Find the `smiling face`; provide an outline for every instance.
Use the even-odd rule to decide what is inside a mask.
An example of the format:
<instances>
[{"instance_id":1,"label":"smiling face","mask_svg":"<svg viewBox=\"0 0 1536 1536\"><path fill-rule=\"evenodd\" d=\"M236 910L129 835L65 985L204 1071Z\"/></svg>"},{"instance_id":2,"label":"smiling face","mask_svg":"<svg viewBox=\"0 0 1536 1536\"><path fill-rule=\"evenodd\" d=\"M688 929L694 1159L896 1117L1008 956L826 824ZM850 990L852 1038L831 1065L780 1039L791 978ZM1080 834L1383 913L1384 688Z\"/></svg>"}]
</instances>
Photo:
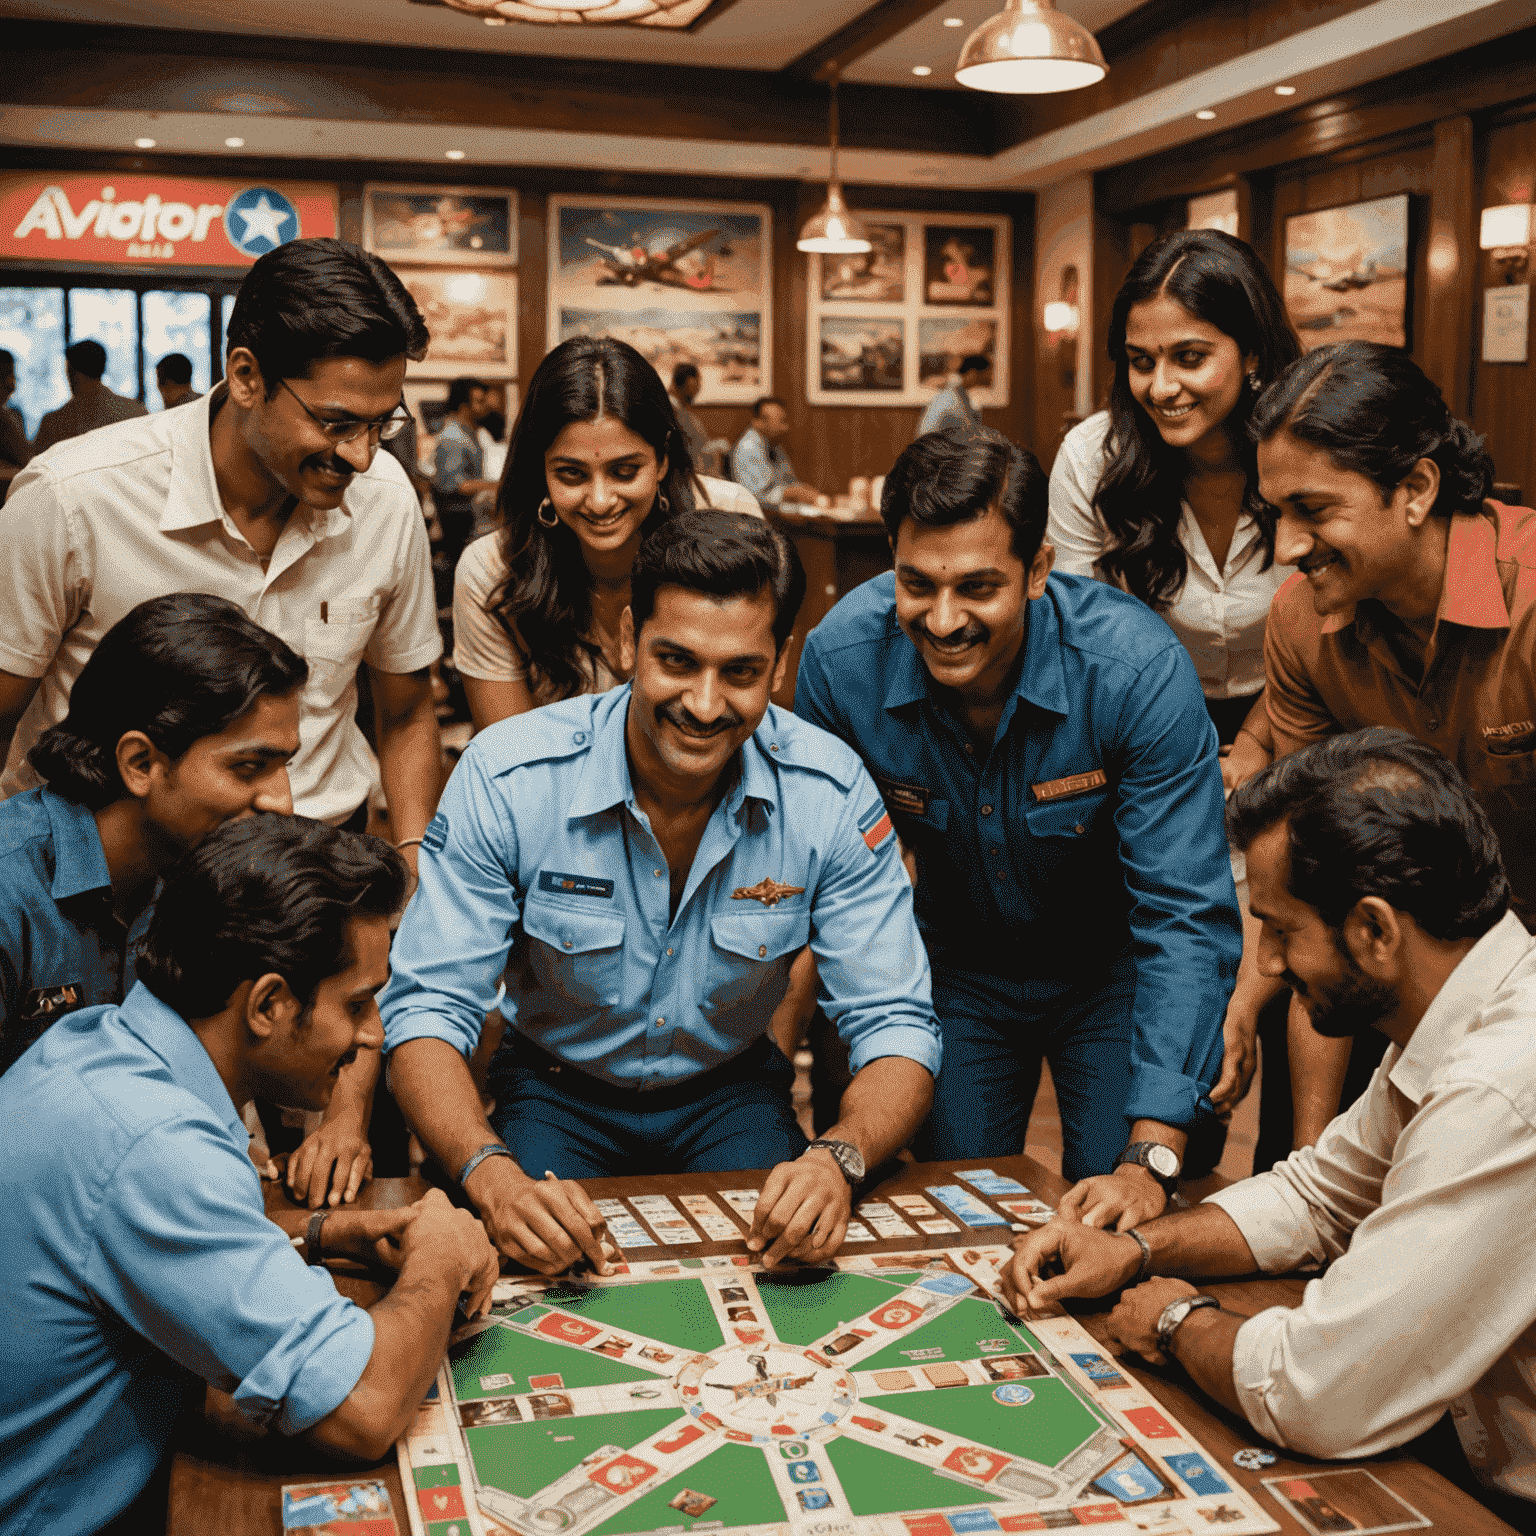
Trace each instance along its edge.
<instances>
[{"instance_id":1,"label":"smiling face","mask_svg":"<svg viewBox=\"0 0 1536 1536\"><path fill-rule=\"evenodd\" d=\"M569 423L544 454L547 494L557 517L574 533L587 553L595 555L615 555L630 545L630 558L638 548L642 526L652 508L669 466L665 455L659 459L651 446L616 417L600 416L589 421Z\"/></svg>"},{"instance_id":2,"label":"smiling face","mask_svg":"<svg viewBox=\"0 0 1536 1536\"><path fill-rule=\"evenodd\" d=\"M909 516L900 523L894 549L896 617L937 685L977 699L991 698L1006 684L1027 632L1027 602L1042 595L1055 553L1051 545L1043 544L1028 569L1012 549L1012 529L994 506L977 518L945 527L927 527Z\"/></svg>"},{"instance_id":3,"label":"smiling face","mask_svg":"<svg viewBox=\"0 0 1536 1536\"><path fill-rule=\"evenodd\" d=\"M636 636L629 609L622 620L622 661L634 670L626 736L636 777L654 786L669 783L678 791L698 799L712 786L765 715L772 689L781 683L789 653L776 650L773 632L776 604L770 589L748 596L720 599L674 585L663 585L656 593L654 610Z\"/></svg>"},{"instance_id":4,"label":"smiling face","mask_svg":"<svg viewBox=\"0 0 1536 1536\"><path fill-rule=\"evenodd\" d=\"M1130 391L1137 405L1145 411L1168 446L1188 451L1224 427L1240 396L1246 371L1254 365L1253 357L1244 357L1233 339L1209 323L1198 319L1164 292L1131 307L1127 318L1125 343Z\"/></svg>"},{"instance_id":5,"label":"smiling face","mask_svg":"<svg viewBox=\"0 0 1536 1536\"><path fill-rule=\"evenodd\" d=\"M1426 459L1388 497L1365 475L1338 467L1325 450L1301 442L1283 429L1258 446L1259 493L1278 513L1275 556L1277 563L1295 565L1306 575L1315 611L1320 615L1344 612L1367 598L1378 598L1397 611L1419 572L1421 535L1438 491L1438 473Z\"/></svg>"}]
</instances>

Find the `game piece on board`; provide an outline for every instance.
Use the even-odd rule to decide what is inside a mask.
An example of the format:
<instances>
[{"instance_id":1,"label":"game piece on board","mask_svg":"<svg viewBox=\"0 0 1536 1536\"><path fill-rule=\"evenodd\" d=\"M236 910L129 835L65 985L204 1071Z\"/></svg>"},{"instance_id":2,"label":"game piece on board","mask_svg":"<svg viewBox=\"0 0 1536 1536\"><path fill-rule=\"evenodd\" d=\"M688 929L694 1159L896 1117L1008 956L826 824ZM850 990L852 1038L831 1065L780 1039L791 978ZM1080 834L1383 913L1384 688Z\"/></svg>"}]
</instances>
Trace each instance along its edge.
<instances>
[{"instance_id":1,"label":"game piece on board","mask_svg":"<svg viewBox=\"0 0 1536 1536\"><path fill-rule=\"evenodd\" d=\"M1273 1453L1257 1447L1244 1447L1234 1453L1233 1460L1235 1465L1246 1470L1257 1470L1275 1464L1279 1458Z\"/></svg>"}]
</instances>

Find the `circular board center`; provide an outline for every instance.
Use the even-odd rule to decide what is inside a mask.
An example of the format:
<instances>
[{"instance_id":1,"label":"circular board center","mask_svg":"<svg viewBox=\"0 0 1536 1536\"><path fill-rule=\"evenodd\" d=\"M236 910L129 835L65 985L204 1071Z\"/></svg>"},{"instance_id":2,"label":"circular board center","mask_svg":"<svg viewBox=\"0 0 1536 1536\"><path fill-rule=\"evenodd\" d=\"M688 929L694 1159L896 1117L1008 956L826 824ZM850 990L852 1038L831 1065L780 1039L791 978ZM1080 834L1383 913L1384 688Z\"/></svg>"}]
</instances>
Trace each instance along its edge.
<instances>
[{"instance_id":1,"label":"circular board center","mask_svg":"<svg viewBox=\"0 0 1536 1536\"><path fill-rule=\"evenodd\" d=\"M763 1443L828 1434L858 1401L854 1382L850 1374L808 1351L779 1343L716 1350L712 1355L693 1357L679 1373L675 1381L686 1407L698 1422L730 1439Z\"/></svg>"}]
</instances>

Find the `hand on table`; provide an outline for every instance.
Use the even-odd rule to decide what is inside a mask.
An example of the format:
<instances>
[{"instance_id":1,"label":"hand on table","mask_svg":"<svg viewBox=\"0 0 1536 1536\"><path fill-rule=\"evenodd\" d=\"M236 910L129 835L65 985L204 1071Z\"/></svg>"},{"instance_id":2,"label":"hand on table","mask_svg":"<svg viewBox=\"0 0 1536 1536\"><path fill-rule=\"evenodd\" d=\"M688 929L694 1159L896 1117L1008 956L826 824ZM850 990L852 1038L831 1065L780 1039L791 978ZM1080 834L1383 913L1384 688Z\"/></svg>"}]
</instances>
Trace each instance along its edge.
<instances>
[{"instance_id":1,"label":"hand on table","mask_svg":"<svg viewBox=\"0 0 1536 1536\"><path fill-rule=\"evenodd\" d=\"M502 1253L540 1274L560 1275L585 1255L599 1275L612 1275L614 1262L623 1262L626 1256L609 1235L605 1220L583 1187L573 1180L560 1180L549 1174L540 1182L514 1169L515 1180L488 1203L476 1200L493 1241Z\"/></svg>"},{"instance_id":2,"label":"hand on table","mask_svg":"<svg viewBox=\"0 0 1536 1536\"><path fill-rule=\"evenodd\" d=\"M315 1210L326 1204L332 1207L354 1201L361 1184L372 1175L372 1153L366 1137L350 1117L344 1116L323 1124L288 1157L285 1182L291 1197Z\"/></svg>"},{"instance_id":3,"label":"hand on table","mask_svg":"<svg viewBox=\"0 0 1536 1536\"><path fill-rule=\"evenodd\" d=\"M1221 1076L1209 1096L1218 1116L1229 1116L1245 1098L1251 1086L1257 1064L1257 1019L1242 1010L1235 1010L1229 1006L1224 1021L1224 1058Z\"/></svg>"},{"instance_id":4,"label":"hand on table","mask_svg":"<svg viewBox=\"0 0 1536 1536\"><path fill-rule=\"evenodd\" d=\"M1110 1228L1120 1233L1164 1213L1167 1206L1167 1196L1162 1186L1138 1163L1121 1164L1112 1174L1090 1177L1074 1185L1057 1205L1060 1219L1075 1220L1086 1226Z\"/></svg>"},{"instance_id":5,"label":"hand on table","mask_svg":"<svg viewBox=\"0 0 1536 1536\"><path fill-rule=\"evenodd\" d=\"M1165 1359L1157 1344L1157 1323L1165 1308L1178 1298L1199 1295L1194 1286L1182 1280L1154 1277L1126 1292L1107 1318L1106 1330L1109 1340L1121 1349L1135 1352L1154 1365L1164 1365Z\"/></svg>"},{"instance_id":6,"label":"hand on table","mask_svg":"<svg viewBox=\"0 0 1536 1536\"><path fill-rule=\"evenodd\" d=\"M762 1252L764 1268L771 1268L783 1258L793 1257L815 1264L831 1258L843 1242L851 1212L851 1190L834 1157L823 1151L809 1151L797 1160L780 1163L768 1175L755 1210L747 1244L749 1251Z\"/></svg>"},{"instance_id":7,"label":"hand on table","mask_svg":"<svg viewBox=\"0 0 1536 1536\"><path fill-rule=\"evenodd\" d=\"M412 1257L428 1256L438 1266L458 1266L464 1312L471 1318L488 1311L500 1269L500 1257L481 1222L470 1212L454 1206L441 1190L433 1188L410 1206L380 1215L386 1230L374 1240L374 1253L381 1263L399 1272Z\"/></svg>"},{"instance_id":8,"label":"hand on table","mask_svg":"<svg viewBox=\"0 0 1536 1536\"><path fill-rule=\"evenodd\" d=\"M1016 1240L1013 1260L1000 1272L1000 1287L1009 1306L1018 1314L1043 1310L1065 1298L1095 1298L1117 1291L1134 1277L1143 1261L1141 1248L1134 1238L1107 1232L1058 1215L1048 1224ZM1047 1278L1045 1269L1055 1261L1062 1266L1063 1273Z\"/></svg>"}]
</instances>

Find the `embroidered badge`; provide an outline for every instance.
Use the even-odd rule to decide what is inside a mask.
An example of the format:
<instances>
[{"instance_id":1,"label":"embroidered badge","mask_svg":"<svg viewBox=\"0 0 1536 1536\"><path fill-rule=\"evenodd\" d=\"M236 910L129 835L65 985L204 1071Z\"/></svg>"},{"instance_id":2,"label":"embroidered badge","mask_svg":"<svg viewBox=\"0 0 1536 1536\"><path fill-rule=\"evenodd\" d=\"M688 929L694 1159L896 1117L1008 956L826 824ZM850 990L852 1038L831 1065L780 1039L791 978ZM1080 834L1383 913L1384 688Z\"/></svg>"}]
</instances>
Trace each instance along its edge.
<instances>
[{"instance_id":1,"label":"embroidered badge","mask_svg":"<svg viewBox=\"0 0 1536 1536\"><path fill-rule=\"evenodd\" d=\"M538 890L549 892L607 899L613 898L615 885L612 880L546 870L540 872L538 879Z\"/></svg>"},{"instance_id":2,"label":"embroidered badge","mask_svg":"<svg viewBox=\"0 0 1536 1536\"><path fill-rule=\"evenodd\" d=\"M1107 785L1107 776L1104 770L1098 769L1032 785L1032 792L1037 802L1045 802L1078 794Z\"/></svg>"},{"instance_id":3,"label":"embroidered badge","mask_svg":"<svg viewBox=\"0 0 1536 1536\"><path fill-rule=\"evenodd\" d=\"M26 1021L50 1021L80 1006L83 991L82 984L75 982L48 987L32 989L26 994L18 1011L18 1019Z\"/></svg>"},{"instance_id":4,"label":"embroidered badge","mask_svg":"<svg viewBox=\"0 0 1536 1536\"><path fill-rule=\"evenodd\" d=\"M445 844L448 831L448 823L445 816L440 812L433 816L423 834L421 847L426 851L433 852L441 851Z\"/></svg>"},{"instance_id":5,"label":"embroidered badge","mask_svg":"<svg viewBox=\"0 0 1536 1536\"><path fill-rule=\"evenodd\" d=\"M805 889L778 882L769 877L766 877L753 886L736 888L732 893L732 900L756 900L770 908L787 897L803 894Z\"/></svg>"},{"instance_id":6,"label":"embroidered badge","mask_svg":"<svg viewBox=\"0 0 1536 1536\"><path fill-rule=\"evenodd\" d=\"M932 792L925 787L876 776L876 783L887 805L893 809L919 816L926 816Z\"/></svg>"},{"instance_id":7,"label":"embroidered badge","mask_svg":"<svg viewBox=\"0 0 1536 1536\"><path fill-rule=\"evenodd\" d=\"M893 833L893 826L889 814L882 803L878 801L860 819L859 830L867 846L874 852Z\"/></svg>"}]
</instances>

